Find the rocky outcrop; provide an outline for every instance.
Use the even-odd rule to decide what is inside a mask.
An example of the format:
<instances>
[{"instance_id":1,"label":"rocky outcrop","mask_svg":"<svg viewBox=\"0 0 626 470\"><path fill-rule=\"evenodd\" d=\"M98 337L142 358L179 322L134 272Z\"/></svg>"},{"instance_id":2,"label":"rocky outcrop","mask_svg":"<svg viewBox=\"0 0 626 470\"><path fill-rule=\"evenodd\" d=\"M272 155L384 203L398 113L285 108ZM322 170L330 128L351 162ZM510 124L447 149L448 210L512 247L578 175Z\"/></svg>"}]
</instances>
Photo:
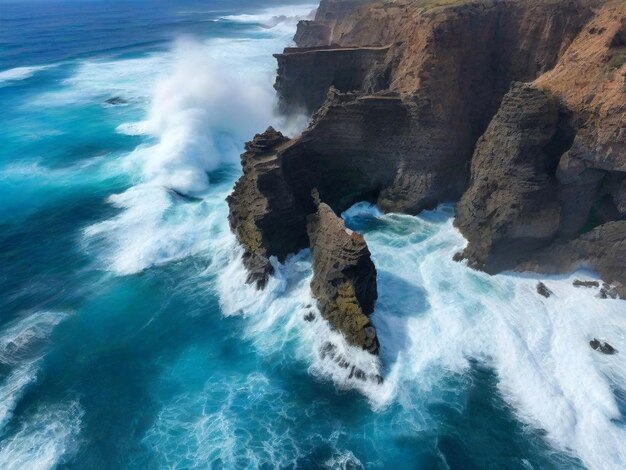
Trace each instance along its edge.
<instances>
[{"instance_id":1,"label":"rocky outcrop","mask_svg":"<svg viewBox=\"0 0 626 470\"><path fill-rule=\"evenodd\" d=\"M592 348L593 349L607 355L612 355L617 352L613 346L606 342L598 340L599 339L593 338L589 343Z\"/></svg>"},{"instance_id":2,"label":"rocky outcrop","mask_svg":"<svg viewBox=\"0 0 626 470\"><path fill-rule=\"evenodd\" d=\"M361 199L377 203L382 210L414 214L445 201L459 201L457 224L470 243L462 255L475 267L492 273L507 269L530 269L558 273L580 265L591 266L623 293L626 198L626 64L625 4L616 0L573 0L561 3L550 0L398 0L393 2L323 1L314 21L299 25L295 47L277 55L279 65L276 86L282 111L304 110L313 114L309 128L291 141L272 129L254 138L242 156L243 175L229 198L230 223L244 249L244 260L252 280L262 287L272 271L271 256L281 260L297 250L315 245L310 221L319 219L319 206L338 214ZM320 309L338 312L336 298L353 297L330 286L335 278L319 272L325 263L314 265L318 299L332 291L335 301L320 300ZM337 319L331 320L347 337L356 338L354 331ZM361 336L350 341L371 349ZM324 206L310 196L314 188ZM368 317L355 292L354 301ZM349 322L346 311L337 316ZM340 244L341 236L330 240Z\"/></svg>"},{"instance_id":3,"label":"rocky outcrop","mask_svg":"<svg viewBox=\"0 0 626 470\"><path fill-rule=\"evenodd\" d=\"M355 232L347 230L342 219L336 215L328 205L320 203L317 211L308 217L308 233L311 244L314 276L311 285L313 296L317 299L320 312L329 323L342 332L347 341L377 355L379 347L376 332L368 317L373 311L377 297L376 270L363 236Z\"/></svg>"},{"instance_id":4,"label":"rocky outcrop","mask_svg":"<svg viewBox=\"0 0 626 470\"><path fill-rule=\"evenodd\" d=\"M387 88L388 84L384 79L384 74L376 73L383 68L388 47L341 48L322 47L320 48L286 48L282 54L275 54L278 64L278 72L274 88L278 91L280 111L287 114L294 113L310 113L322 105L330 87L346 92L354 90L366 89L371 92Z\"/></svg>"},{"instance_id":5,"label":"rocky outcrop","mask_svg":"<svg viewBox=\"0 0 626 470\"><path fill-rule=\"evenodd\" d=\"M626 281L623 263L626 230L623 224L625 217L623 202L626 173L626 70L619 51L626 51L621 39L626 29L626 5L608 2L577 37L554 68L541 76L532 84L514 86L478 144L472 160L471 185L459 203L457 225L470 242L464 253L473 266L492 272L513 268L562 273L583 265L594 268L607 280L618 284L616 289L623 297L626 292L622 286ZM558 103L558 110L545 108L547 102ZM519 92L524 89L533 92L523 97Z\"/></svg>"},{"instance_id":6,"label":"rocky outcrop","mask_svg":"<svg viewBox=\"0 0 626 470\"><path fill-rule=\"evenodd\" d=\"M249 272L248 282L255 282L258 287L264 287L273 269L269 257L276 256L281 262L290 254L306 245L308 241L301 228L306 226L306 215L294 203L294 198L283 177L282 168L277 159L276 154L282 146L288 144L288 139L270 127L265 133L256 135L252 141L246 144L246 151L241 157L244 176L236 183L232 194L227 199L230 210L229 221L231 228L244 248L243 262ZM290 234L283 237L283 231Z\"/></svg>"},{"instance_id":7,"label":"rocky outcrop","mask_svg":"<svg viewBox=\"0 0 626 470\"><path fill-rule=\"evenodd\" d=\"M612 285L622 298L626 298L626 235L626 221L622 220L603 224L590 231L568 242L556 242L532 254L529 260L519 264L518 269L548 273L552 274L570 272L581 267L593 267L603 279Z\"/></svg>"},{"instance_id":8,"label":"rocky outcrop","mask_svg":"<svg viewBox=\"0 0 626 470\"><path fill-rule=\"evenodd\" d=\"M455 223L465 235L469 242L464 254L473 266L489 272L495 272L513 268L535 250L552 242L558 234L560 210L558 187L555 177L556 168L560 157L571 144L572 136L559 113L559 102L532 84L515 83L504 98L498 111L485 133L478 141L472 160L470 185L458 204Z\"/></svg>"}]
</instances>

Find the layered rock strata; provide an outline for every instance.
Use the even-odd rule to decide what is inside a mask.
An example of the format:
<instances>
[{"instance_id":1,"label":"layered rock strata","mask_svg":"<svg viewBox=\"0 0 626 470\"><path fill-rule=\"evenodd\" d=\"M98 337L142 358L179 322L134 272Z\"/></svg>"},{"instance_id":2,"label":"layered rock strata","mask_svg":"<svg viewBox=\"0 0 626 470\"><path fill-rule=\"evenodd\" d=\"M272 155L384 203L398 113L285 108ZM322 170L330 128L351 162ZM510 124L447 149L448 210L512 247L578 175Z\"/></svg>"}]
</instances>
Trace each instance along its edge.
<instances>
[{"instance_id":1,"label":"layered rock strata","mask_svg":"<svg viewBox=\"0 0 626 470\"><path fill-rule=\"evenodd\" d=\"M283 260L293 251L313 246L310 218L319 217L319 206L339 213L361 199L377 203L383 210L414 214L445 201L459 201L456 223L470 243L464 253L471 266L493 273L506 269L531 269L559 273L582 265L594 267L624 295L624 218L626 214L626 4L613 0L574 0L562 3L551 0L424 0L384 2L323 1L314 22L302 23L295 38L298 48L289 48L277 56L279 64L276 86L282 110L304 109L313 114L308 129L292 140L270 129L250 142L242 156L243 174L229 200L231 225L244 249L251 280L262 286L272 271L270 256ZM319 264L314 269L314 294L320 299L331 281ZM334 324L348 337L355 337L349 328L336 320ZM362 337L354 341L371 350ZM333 302L320 300L321 310ZM315 188L320 202L310 196ZM358 278L354 290L363 289Z\"/></svg>"}]
</instances>

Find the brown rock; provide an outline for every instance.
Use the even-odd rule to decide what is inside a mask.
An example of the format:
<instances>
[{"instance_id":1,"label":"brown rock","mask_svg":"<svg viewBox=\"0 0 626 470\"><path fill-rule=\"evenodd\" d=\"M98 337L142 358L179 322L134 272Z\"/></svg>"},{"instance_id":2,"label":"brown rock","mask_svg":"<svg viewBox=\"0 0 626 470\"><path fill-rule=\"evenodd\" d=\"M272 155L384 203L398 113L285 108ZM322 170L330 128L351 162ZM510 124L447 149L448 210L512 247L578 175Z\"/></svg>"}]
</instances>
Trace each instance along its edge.
<instances>
[{"instance_id":1,"label":"brown rock","mask_svg":"<svg viewBox=\"0 0 626 470\"><path fill-rule=\"evenodd\" d=\"M559 227L560 206L558 199L558 189L554 174L561 154L570 146L571 136L559 126L559 113L558 102L536 87L529 84L515 83L503 100L499 110L485 133L478 141L472 161L472 173L470 186L457 206L456 224L470 242L464 253L472 265L491 273L512 268L527 257L529 253L548 244L556 237Z\"/></svg>"},{"instance_id":2,"label":"brown rock","mask_svg":"<svg viewBox=\"0 0 626 470\"><path fill-rule=\"evenodd\" d=\"M368 317L373 311L377 297L376 270L370 258L370 253L362 235L347 230L341 218L336 216L328 205L320 203L317 212L308 217L308 230L313 256L313 267L314 275L311 285L313 295L318 301L318 305L322 316L341 332L349 343L359 346L374 354L378 354L379 346L376 332Z\"/></svg>"},{"instance_id":3,"label":"brown rock","mask_svg":"<svg viewBox=\"0 0 626 470\"><path fill-rule=\"evenodd\" d=\"M227 199L229 207L229 224L244 249L243 263L249 271L248 282L255 282L258 287L264 287L273 269L268 257L276 255L281 262L287 255L308 244L305 231L307 216L295 207L293 197L282 176L282 168L277 164L275 152L289 140L271 127L262 134L257 134L252 141L246 144L246 151L241 157L244 174L236 184L232 193ZM283 229L288 235L283 237ZM301 230L291 229L300 226Z\"/></svg>"}]
</instances>

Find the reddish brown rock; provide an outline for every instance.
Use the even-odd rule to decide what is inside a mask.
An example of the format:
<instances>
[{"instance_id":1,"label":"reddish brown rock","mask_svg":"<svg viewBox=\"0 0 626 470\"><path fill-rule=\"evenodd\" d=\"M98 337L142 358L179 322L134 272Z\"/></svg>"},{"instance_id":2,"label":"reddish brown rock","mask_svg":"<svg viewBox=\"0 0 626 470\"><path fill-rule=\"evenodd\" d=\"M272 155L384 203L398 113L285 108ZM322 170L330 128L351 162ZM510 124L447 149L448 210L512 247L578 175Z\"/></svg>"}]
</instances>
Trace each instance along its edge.
<instances>
[{"instance_id":1,"label":"reddish brown rock","mask_svg":"<svg viewBox=\"0 0 626 470\"><path fill-rule=\"evenodd\" d=\"M318 306L323 317L343 334L347 341L374 354L378 354L379 346L376 332L368 317L373 311L377 297L376 270L370 257L370 253L363 236L355 232L347 230L342 219L336 215L327 204L320 203L317 211L308 217L308 232L311 243L314 275L311 285L312 294L318 301Z\"/></svg>"},{"instance_id":2,"label":"reddish brown rock","mask_svg":"<svg viewBox=\"0 0 626 470\"><path fill-rule=\"evenodd\" d=\"M509 93L505 96L499 109L484 135L479 139L472 160L470 185L457 206L455 223L470 242L463 255L473 266L489 272L496 272L514 267L536 249L545 246L555 239L559 229L560 205L555 171L560 157L571 144L572 134L565 124L560 123L559 102L535 86L516 82Z\"/></svg>"}]
</instances>

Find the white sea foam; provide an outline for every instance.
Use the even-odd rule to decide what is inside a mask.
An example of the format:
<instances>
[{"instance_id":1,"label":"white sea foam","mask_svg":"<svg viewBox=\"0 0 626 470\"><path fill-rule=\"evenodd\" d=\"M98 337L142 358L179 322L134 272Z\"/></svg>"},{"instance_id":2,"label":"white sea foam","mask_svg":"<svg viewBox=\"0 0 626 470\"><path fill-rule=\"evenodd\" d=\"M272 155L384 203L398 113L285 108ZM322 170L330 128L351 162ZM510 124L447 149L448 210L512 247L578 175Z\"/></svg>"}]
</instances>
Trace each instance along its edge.
<instances>
[{"instance_id":1,"label":"white sea foam","mask_svg":"<svg viewBox=\"0 0 626 470\"><path fill-rule=\"evenodd\" d=\"M301 119L286 121L275 114L275 94L271 85L275 67L270 55L286 41L284 31L268 37L236 40L215 39L202 43L184 39L179 40L168 54L168 65L156 81L146 119L140 123L127 123L117 128L119 132L151 135L152 141L140 146L125 158L125 169L138 183L125 192L110 197L110 203L122 210L118 216L87 228L85 232L88 247L94 245L109 269L119 274L131 274L150 266L162 264L207 250L210 244L205 234L227 231L224 199L229 189L227 185L210 189L209 173L223 167L236 164L244 142L271 124L290 133L297 132L306 122ZM188 196L195 196L197 200L191 202Z\"/></svg>"},{"instance_id":2,"label":"white sea foam","mask_svg":"<svg viewBox=\"0 0 626 470\"><path fill-rule=\"evenodd\" d=\"M9 422L13 415L13 412L29 385L36 381L37 373L37 367L35 363L28 363L17 368L10 373L4 382L0 386L0 432L4 429L5 425Z\"/></svg>"},{"instance_id":3,"label":"white sea foam","mask_svg":"<svg viewBox=\"0 0 626 470\"><path fill-rule=\"evenodd\" d=\"M91 59L80 62L72 76L64 80L61 88L37 95L26 106L49 107L64 106L69 103L76 104L87 104L95 102L104 105L106 99L117 97L131 101L134 106L144 107L148 105L152 90L161 72L166 71L171 67L174 60L170 53L161 53L139 58L120 60L113 60Z\"/></svg>"},{"instance_id":4,"label":"white sea foam","mask_svg":"<svg viewBox=\"0 0 626 470\"><path fill-rule=\"evenodd\" d=\"M260 291L250 284L246 284L247 273L241 262L241 251L235 245L234 236L224 242L229 244L232 258L221 270L218 263L209 269L217 269L218 280L217 285L223 315L242 315L247 317L246 335L252 338L257 348L264 354L284 350L291 342L295 343L296 358L305 364L310 364L309 373L323 380L331 380L342 389L358 389L370 397L375 406L385 403L391 394L393 379L379 385L378 377L381 372L381 365L377 357L348 344L340 333L332 330L330 326L320 315L310 291L312 273L309 252L305 250L289 258L283 265L273 260L275 271L264 290ZM312 321L306 321L304 317L311 313L315 316Z\"/></svg>"},{"instance_id":5,"label":"white sea foam","mask_svg":"<svg viewBox=\"0 0 626 470\"><path fill-rule=\"evenodd\" d=\"M571 282L577 277L589 278L590 273L582 272L560 277L508 274L493 276L471 270L463 264L452 262L452 255L467 243L453 226L449 207L415 217L394 215L382 216L373 208L370 215L386 225L385 229L371 232L366 237L379 273L379 301L373 319L379 333L383 359L398 374L394 395L411 386L430 390L449 372L463 373L469 370L471 357L493 367L498 376L500 393L515 409L522 420L547 432L547 438L556 448L574 453L592 468L622 468L626 458L626 434L612 388L626 389L626 363L618 356L605 356L591 349L588 341L595 337L606 339L619 350L626 351L626 302L622 300L602 300L595 297L595 292L573 287ZM541 278L555 294L547 299L536 294L536 284ZM367 217L367 208L362 205L347 215Z\"/></svg>"},{"instance_id":6,"label":"white sea foam","mask_svg":"<svg viewBox=\"0 0 626 470\"><path fill-rule=\"evenodd\" d=\"M51 65L44 65L40 66L28 66L18 67L1 71L0 72L0 87L9 85L13 82L20 81L27 79L33 76L37 73L44 70L49 69L55 66Z\"/></svg>"},{"instance_id":7,"label":"white sea foam","mask_svg":"<svg viewBox=\"0 0 626 470\"><path fill-rule=\"evenodd\" d=\"M27 419L15 434L5 437L0 444L0 468L8 470L45 470L54 468L76 450L76 439L80 431L82 415L82 410L77 402L71 402L66 404L45 406L41 408L33 415Z\"/></svg>"},{"instance_id":8,"label":"white sea foam","mask_svg":"<svg viewBox=\"0 0 626 470\"><path fill-rule=\"evenodd\" d=\"M53 312L44 311L40 312L36 312L6 326L0 337L0 362L8 365L12 365L26 362L40 357L44 346L52 331L60 322L67 318L67 314L60 312Z\"/></svg>"},{"instance_id":9,"label":"white sea foam","mask_svg":"<svg viewBox=\"0 0 626 470\"><path fill-rule=\"evenodd\" d=\"M233 22L259 25L265 28L272 29L277 27L286 29L289 33L293 31L298 21L304 19L313 19L317 5L311 4L307 5L293 5L281 7L276 7L260 11L255 14L226 15L220 19Z\"/></svg>"},{"instance_id":10,"label":"white sea foam","mask_svg":"<svg viewBox=\"0 0 626 470\"><path fill-rule=\"evenodd\" d=\"M45 311L32 314L7 325L0 335L0 363L12 367L11 371L0 386L0 432L13 417L13 411L21 399L27 388L36 381L39 363L45 352L45 346L54 328L67 317L66 313Z\"/></svg>"},{"instance_id":11,"label":"white sea foam","mask_svg":"<svg viewBox=\"0 0 626 470\"><path fill-rule=\"evenodd\" d=\"M464 374L470 372L472 360L477 360L496 371L500 394L515 410L521 420L536 428L546 430L546 439L559 450L573 453L591 468L620 469L626 460L626 434L613 389L626 390L626 363L617 355L605 356L589 347L589 341L595 337L606 340L619 351L626 351L626 300L600 300L593 289L577 289L571 284L575 278L591 279L593 274L585 271L558 277L512 274L492 276L472 270L452 260L452 255L467 244L452 224L452 211L449 206L414 217L399 215L383 215L373 206L359 204L343 214L347 219L376 220L384 227L367 233L366 237L379 273L379 300L373 318L381 344L381 358L387 369L384 384L351 378L335 359L321 353L327 341L333 344L334 357L341 357L373 376L380 366L369 354L351 347L319 317L310 294L310 262L305 251L291 258L283 265L275 263L276 272L264 290L259 292L245 283L246 273L239 261L233 259L219 275L218 281L222 310L226 315L241 314L247 316L246 331L260 351L267 354L288 348L290 342L296 342L296 359L310 364L310 373L323 379L331 378L340 388L357 388L369 398L374 408L383 407L415 390L426 399L451 374ZM536 285L540 279L555 293L547 299L537 294ZM317 318L311 323L303 322L304 315L313 309Z\"/></svg>"}]
</instances>

